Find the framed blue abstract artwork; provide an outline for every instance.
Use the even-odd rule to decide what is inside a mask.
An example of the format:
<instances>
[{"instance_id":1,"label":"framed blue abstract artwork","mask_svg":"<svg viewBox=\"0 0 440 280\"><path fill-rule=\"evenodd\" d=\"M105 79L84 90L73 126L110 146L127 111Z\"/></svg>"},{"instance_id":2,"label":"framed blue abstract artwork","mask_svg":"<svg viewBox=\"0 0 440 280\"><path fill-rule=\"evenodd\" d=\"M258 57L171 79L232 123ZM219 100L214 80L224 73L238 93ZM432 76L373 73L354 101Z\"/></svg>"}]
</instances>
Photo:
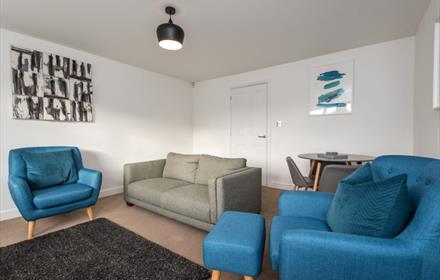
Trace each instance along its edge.
<instances>
[{"instance_id":1,"label":"framed blue abstract artwork","mask_svg":"<svg viewBox=\"0 0 440 280\"><path fill-rule=\"evenodd\" d=\"M354 69L354 61L352 60L342 62L324 66L315 67L311 69L310 77L311 81L310 90L310 115L348 114L352 112Z\"/></svg>"}]
</instances>

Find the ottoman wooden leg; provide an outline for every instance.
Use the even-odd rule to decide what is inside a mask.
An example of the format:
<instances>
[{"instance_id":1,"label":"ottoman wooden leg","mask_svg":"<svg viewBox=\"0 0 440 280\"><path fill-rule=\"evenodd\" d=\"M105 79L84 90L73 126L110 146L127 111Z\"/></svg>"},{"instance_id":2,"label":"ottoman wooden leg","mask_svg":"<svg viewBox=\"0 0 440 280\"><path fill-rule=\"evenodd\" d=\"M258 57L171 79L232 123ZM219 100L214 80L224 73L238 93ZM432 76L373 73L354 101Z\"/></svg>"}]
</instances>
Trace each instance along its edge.
<instances>
[{"instance_id":1,"label":"ottoman wooden leg","mask_svg":"<svg viewBox=\"0 0 440 280\"><path fill-rule=\"evenodd\" d=\"M244 280L253 280L254 278L250 276L244 276Z\"/></svg>"},{"instance_id":2,"label":"ottoman wooden leg","mask_svg":"<svg viewBox=\"0 0 440 280\"><path fill-rule=\"evenodd\" d=\"M221 272L217 270L213 270L212 273L212 275L211 280L220 280L220 276Z\"/></svg>"}]
</instances>

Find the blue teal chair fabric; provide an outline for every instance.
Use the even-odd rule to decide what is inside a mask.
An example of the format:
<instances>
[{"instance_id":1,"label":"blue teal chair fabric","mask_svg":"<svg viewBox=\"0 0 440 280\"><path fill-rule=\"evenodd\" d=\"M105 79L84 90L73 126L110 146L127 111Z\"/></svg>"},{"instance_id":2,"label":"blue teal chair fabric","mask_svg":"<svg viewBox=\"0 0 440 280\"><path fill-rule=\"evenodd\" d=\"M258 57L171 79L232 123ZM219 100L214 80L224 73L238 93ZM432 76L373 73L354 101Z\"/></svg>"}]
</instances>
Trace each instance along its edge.
<instances>
[{"instance_id":1,"label":"blue teal chair fabric","mask_svg":"<svg viewBox=\"0 0 440 280\"><path fill-rule=\"evenodd\" d=\"M264 251L265 235L265 223L263 215L242 212L230 211L225 211L222 215L217 223L204 240L203 243L203 254L204 264L207 268L212 270L229 272L252 277L260 275Z\"/></svg>"},{"instance_id":2,"label":"blue teal chair fabric","mask_svg":"<svg viewBox=\"0 0 440 280\"><path fill-rule=\"evenodd\" d=\"M83 167L80 150L75 147L57 147L34 147L14 149L9 152L9 168L8 185L13 200L24 219L28 221L35 221L39 219L72 211L77 209L86 208L94 205L97 201L101 186L102 179L102 175L100 171L88 169ZM71 150L75 166L78 173L78 180L74 183L56 186L52 186L43 188L32 188L27 179L27 175L26 164L22 156L23 153L43 153L57 151Z\"/></svg>"},{"instance_id":3,"label":"blue teal chair fabric","mask_svg":"<svg viewBox=\"0 0 440 280\"><path fill-rule=\"evenodd\" d=\"M429 158L410 156L382 156L372 162L372 167L375 174L384 179L406 173L408 177L407 183L414 212L408 223L402 232L394 238L380 238L331 232L326 223L326 215L333 198L333 194L329 193L295 192L291 191L281 194L279 204L279 215L273 219L270 231L270 260L273 268L280 271L280 279L337 280L349 279L368 280L384 279L391 280L423 280L440 279L440 160ZM355 172L350 176L356 176Z\"/></svg>"}]
</instances>

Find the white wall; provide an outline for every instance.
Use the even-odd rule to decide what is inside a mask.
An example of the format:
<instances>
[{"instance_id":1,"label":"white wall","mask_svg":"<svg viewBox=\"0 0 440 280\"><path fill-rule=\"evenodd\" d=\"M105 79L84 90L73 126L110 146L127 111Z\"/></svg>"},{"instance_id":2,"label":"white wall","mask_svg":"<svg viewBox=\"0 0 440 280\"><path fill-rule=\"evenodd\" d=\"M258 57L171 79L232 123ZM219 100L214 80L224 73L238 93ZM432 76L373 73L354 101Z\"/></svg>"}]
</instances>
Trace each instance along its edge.
<instances>
[{"instance_id":1,"label":"white wall","mask_svg":"<svg viewBox=\"0 0 440 280\"><path fill-rule=\"evenodd\" d=\"M403 39L346 51L227 77L197 83L194 90L194 153L207 153L225 156L229 155L229 133L230 111L229 96L231 87L265 81L269 81L269 108L270 118L269 122L270 186L283 187L292 185L284 158L289 155L296 158L297 154L308 152L338 151L344 153L356 153L373 155L390 154L413 154L413 112L414 70L414 37ZM317 116L308 116L309 100L309 69L313 66L330 64L348 59L355 59L355 72L353 113L349 115ZM297 160L304 172L306 171L307 161ZM283 126L279 128L274 126L277 120L283 121Z\"/></svg>"},{"instance_id":2,"label":"white wall","mask_svg":"<svg viewBox=\"0 0 440 280\"><path fill-rule=\"evenodd\" d=\"M102 194L110 194L121 191L122 179L122 167L124 163L165 157L168 151L206 153L222 156L229 156L229 96L231 87L265 81L269 82L269 144L270 186L285 187L291 185L285 161L287 154L296 157L298 153L333 151L376 155L385 154L411 154L418 139L413 137L413 116L418 121L417 107L413 115L414 68L414 37L356 49L198 83L193 90L188 83L63 46L5 30L0 28L0 220L19 215L10 197L7 185L7 159L9 150L16 147L47 145L76 145L82 149L85 166L103 171L104 178ZM11 45L51 52L93 63L93 74L96 121L92 123L72 123L12 120L11 80L9 54ZM350 115L312 117L308 116L309 100L309 69L313 66L328 64L348 59L355 59L354 113ZM307 161L297 160L305 173ZM282 128L274 127L277 120L283 120Z\"/></svg>"},{"instance_id":3,"label":"white wall","mask_svg":"<svg viewBox=\"0 0 440 280\"><path fill-rule=\"evenodd\" d=\"M433 88L434 39L434 23L440 19L440 0L433 0L419 26L415 39L415 86L414 109L414 153L420 155L435 157L440 157L440 110L432 110Z\"/></svg>"},{"instance_id":4,"label":"white wall","mask_svg":"<svg viewBox=\"0 0 440 280\"><path fill-rule=\"evenodd\" d=\"M121 191L122 181L122 167L124 163L165 157L169 151L192 152L192 89L189 83L168 77L42 40L0 29L0 124L0 219L10 218L18 214L10 197L7 184L8 164L7 166L8 151L16 147L50 145L75 145L81 149L85 166L103 171L104 177L101 194L110 194ZM12 106L10 61L9 56L11 45L50 52L92 63L95 112L96 121L92 123L71 123L21 120L12 120Z\"/></svg>"}]
</instances>

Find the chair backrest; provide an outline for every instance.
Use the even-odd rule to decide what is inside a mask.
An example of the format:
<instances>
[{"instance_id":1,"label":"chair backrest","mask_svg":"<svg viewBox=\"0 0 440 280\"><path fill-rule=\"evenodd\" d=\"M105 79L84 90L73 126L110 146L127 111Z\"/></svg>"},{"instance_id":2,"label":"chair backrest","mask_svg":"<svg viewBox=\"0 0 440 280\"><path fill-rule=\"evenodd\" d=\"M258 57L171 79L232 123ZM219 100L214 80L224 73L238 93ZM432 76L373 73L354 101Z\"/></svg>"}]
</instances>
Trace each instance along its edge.
<instances>
[{"instance_id":1,"label":"chair backrest","mask_svg":"<svg viewBox=\"0 0 440 280\"><path fill-rule=\"evenodd\" d=\"M430 158L413 156L382 156L375 159L372 163L372 168L375 174L379 176L379 178L384 179L403 174L407 174L408 178L407 183L412 202L415 209L418 205L420 200L426 193L440 178L440 160Z\"/></svg>"},{"instance_id":2,"label":"chair backrest","mask_svg":"<svg viewBox=\"0 0 440 280\"><path fill-rule=\"evenodd\" d=\"M379 159L372 165L378 164L375 168L381 166L380 172L384 176L391 176L394 174L405 172L408 176L408 187L415 211L414 216L410 221L404 230L397 238L411 243L423 257L423 267L420 279L438 279L440 272L440 160L427 158L415 157L384 157Z\"/></svg>"},{"instance_id":3,"label":"chair backrest","mask_svg":"<svg viewBox=\"0 0 440 280\"><path fill-rule=\"evenodd\" d=\"M423 261L423 267L420 279L439 279L440 271L440 181L436 181L438 183L432 184L430 188L426 190L425 194L421 198L414 216L405 229L397 238L411 243L418 251L422 255ZM440 163L437 167L440 168Z\"/></svg>"},{"instance_id":4,"label":"chair backrest","mask_svg":"<svg viewBox=\"0 0 440 280\"><path fill-rule=\"evenodd\" d=\"M361 166L355 165L328 165L324 167L319 183L319 192L328 192L335 193L340 181L352 174L356 170Z\"/></svg>"},{"instance_id":5,"label":"chair backrest","mask_svg":"<svg viewBox=\"0 0 440 280\"><path fill-rule=\"evenodd\" d=\"M430 158L410 156L382 156L373 161L372 166L374 173L382 178L387 178L401 174L407 174L408 178L407 183L413 207L415 211L414 216L405 229L397 238L413 241L420 249L425 254L429 254L436 257L436 262L439 262L440 256L440 160Z\"/></svg>"},{"instance_id":6,"label":"chair backrest","mask_svg":"<svg viewBox=\"0 0 440 280\"><path fill-rule=\"evenodd\" d=\"M83 168L82 160L80 151L77 147L63 146L50 146L46 147L31 147L21 148L10 150L9 155L9 176L15 176L27 179L27 174L26 165L21 154L25 152L38 153L43 153L47 152L58 151L71 150L72 152L73 159L75 163L75 167L79 170Z\"/></svg>"},{"instance_id":7,"label":"chair backrest","mask_svg":"<svg viewBox=\"0 0 440 280\"><path fill-rule=\"evenodd\" d=\"M307 183L296 164L290 156L289 155L286 159L287 164L289 169L292 180L295 186L303 187L307 187Z\"/></svg>"}]
</instances>

